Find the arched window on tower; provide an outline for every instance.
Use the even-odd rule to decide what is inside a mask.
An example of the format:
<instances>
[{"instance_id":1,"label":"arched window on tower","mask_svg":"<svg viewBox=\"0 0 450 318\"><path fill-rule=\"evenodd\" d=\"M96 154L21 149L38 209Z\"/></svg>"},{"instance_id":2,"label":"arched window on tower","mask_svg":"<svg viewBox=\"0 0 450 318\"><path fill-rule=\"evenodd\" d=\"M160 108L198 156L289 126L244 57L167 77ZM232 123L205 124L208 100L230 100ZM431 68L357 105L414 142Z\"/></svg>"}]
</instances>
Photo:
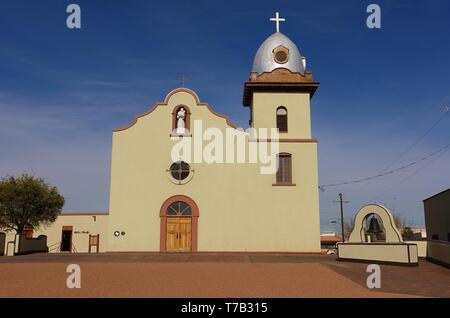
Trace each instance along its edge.
<instances>
[{"instance_id":1,"label":"arched window on tower","mask_svg":"<svg viewBox=\"0 0 450 318\"><path fill-rule=\"evenodd\" d=\"M276 115L277 127L280 133L284 133L288 132L288 115L287 110L285 107L281 106L277 108Z\"/></svg>"}]
</instances>

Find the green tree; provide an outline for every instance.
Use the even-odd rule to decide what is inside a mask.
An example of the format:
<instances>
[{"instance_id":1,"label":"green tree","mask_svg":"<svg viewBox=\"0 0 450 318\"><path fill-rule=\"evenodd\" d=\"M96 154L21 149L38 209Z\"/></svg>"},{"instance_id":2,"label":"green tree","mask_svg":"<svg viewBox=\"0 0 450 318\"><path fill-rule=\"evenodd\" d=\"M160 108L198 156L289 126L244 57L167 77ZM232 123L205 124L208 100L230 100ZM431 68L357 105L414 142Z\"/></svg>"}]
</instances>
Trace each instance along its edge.
<instances>
[{"instance_id":1,"label":"green tree","mask_svg":"<svg viewBox=\"0 0 450 318\"><path fill-rule=\"evenodd\" d=\"M15 230L19 234L23 233L25 227L38 228L41 226L46 226L54 222L60 213L65 202L64 197L60 195L56 187L52 187L41 178L37 178L26 174L17 177L11 176L0 179L0 229L7 231Z\"/></svg>"}]
</instances>

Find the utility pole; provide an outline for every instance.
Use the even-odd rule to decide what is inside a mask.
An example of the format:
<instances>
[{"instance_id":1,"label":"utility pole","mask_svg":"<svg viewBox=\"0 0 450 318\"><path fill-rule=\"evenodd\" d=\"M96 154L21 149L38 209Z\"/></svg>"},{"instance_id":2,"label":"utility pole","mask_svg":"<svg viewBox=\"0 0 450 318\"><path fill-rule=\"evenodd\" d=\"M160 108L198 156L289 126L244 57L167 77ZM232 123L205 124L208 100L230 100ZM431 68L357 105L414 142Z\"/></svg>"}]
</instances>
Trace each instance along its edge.
<instances>
[{"instance_id":1,"label":"utility pole","mask_svg":"<svg viewBox=\"0 0 450 318\"><path fill-rule=\"evenodd\" d=\"M343 242L345 242L344 231L344 216L343 205L344 203L348 203L351 201L345 201L343 198L343 193L339 193L339 201L334 201L332 202L339 203L340 203L340 207L341 223L342 243Z\"/></svg>"}]
</instances>

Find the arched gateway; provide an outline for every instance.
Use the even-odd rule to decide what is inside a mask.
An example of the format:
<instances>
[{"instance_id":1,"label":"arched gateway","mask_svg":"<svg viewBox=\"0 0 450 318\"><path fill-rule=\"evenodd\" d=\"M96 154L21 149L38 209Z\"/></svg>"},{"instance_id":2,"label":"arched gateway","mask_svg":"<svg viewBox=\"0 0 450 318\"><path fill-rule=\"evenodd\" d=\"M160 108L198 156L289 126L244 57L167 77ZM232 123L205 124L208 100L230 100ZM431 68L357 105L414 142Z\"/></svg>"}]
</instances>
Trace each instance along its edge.
<instances>
[{"instance_id":1,"label":"arched gateway","mask_svg":"<svg viewBox=\"0 0 450 318\"><path fill-rule=\"evenodd\" d=\"M160 252L197 252L198 223L199 209L195 202L189 197L182 195L177 195L169 198L162 204L160 212Z\"/></svg>"}]
</instances>

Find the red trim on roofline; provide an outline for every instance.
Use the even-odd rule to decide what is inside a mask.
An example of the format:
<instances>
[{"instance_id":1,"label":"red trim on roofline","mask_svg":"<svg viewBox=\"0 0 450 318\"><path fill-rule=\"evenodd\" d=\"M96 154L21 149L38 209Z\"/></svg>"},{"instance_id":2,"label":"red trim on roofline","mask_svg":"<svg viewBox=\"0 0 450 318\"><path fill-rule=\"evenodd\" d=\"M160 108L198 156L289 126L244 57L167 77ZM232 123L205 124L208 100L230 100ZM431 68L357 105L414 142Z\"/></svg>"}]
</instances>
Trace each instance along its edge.
<instances>
[{"instance_id":1,"label":"red trim on roofline","mask_svg":"<svg viewBox=\"0 0 450 318\"><path fill-rule=\"evenodd\" d=\"M230 122L229 117L218 113L214 111L212 107L207 103L202 103L197 95L192 89L184 88L178 88L173 90L168 94L163 102L154 104L149 110L134 117L133 122L125 127L113 129L113 132L118 132L126 130L131 127L135 125L140 118L145 116L153 112L157 107L162 106L168 106L168 103L171 96L179 92L184 92L192 95L193 96L197 106L206 106L211 113L216 116L225 120L228 126L233 128L238 129L238 127Z\"/></svg>"}]
</instances>

